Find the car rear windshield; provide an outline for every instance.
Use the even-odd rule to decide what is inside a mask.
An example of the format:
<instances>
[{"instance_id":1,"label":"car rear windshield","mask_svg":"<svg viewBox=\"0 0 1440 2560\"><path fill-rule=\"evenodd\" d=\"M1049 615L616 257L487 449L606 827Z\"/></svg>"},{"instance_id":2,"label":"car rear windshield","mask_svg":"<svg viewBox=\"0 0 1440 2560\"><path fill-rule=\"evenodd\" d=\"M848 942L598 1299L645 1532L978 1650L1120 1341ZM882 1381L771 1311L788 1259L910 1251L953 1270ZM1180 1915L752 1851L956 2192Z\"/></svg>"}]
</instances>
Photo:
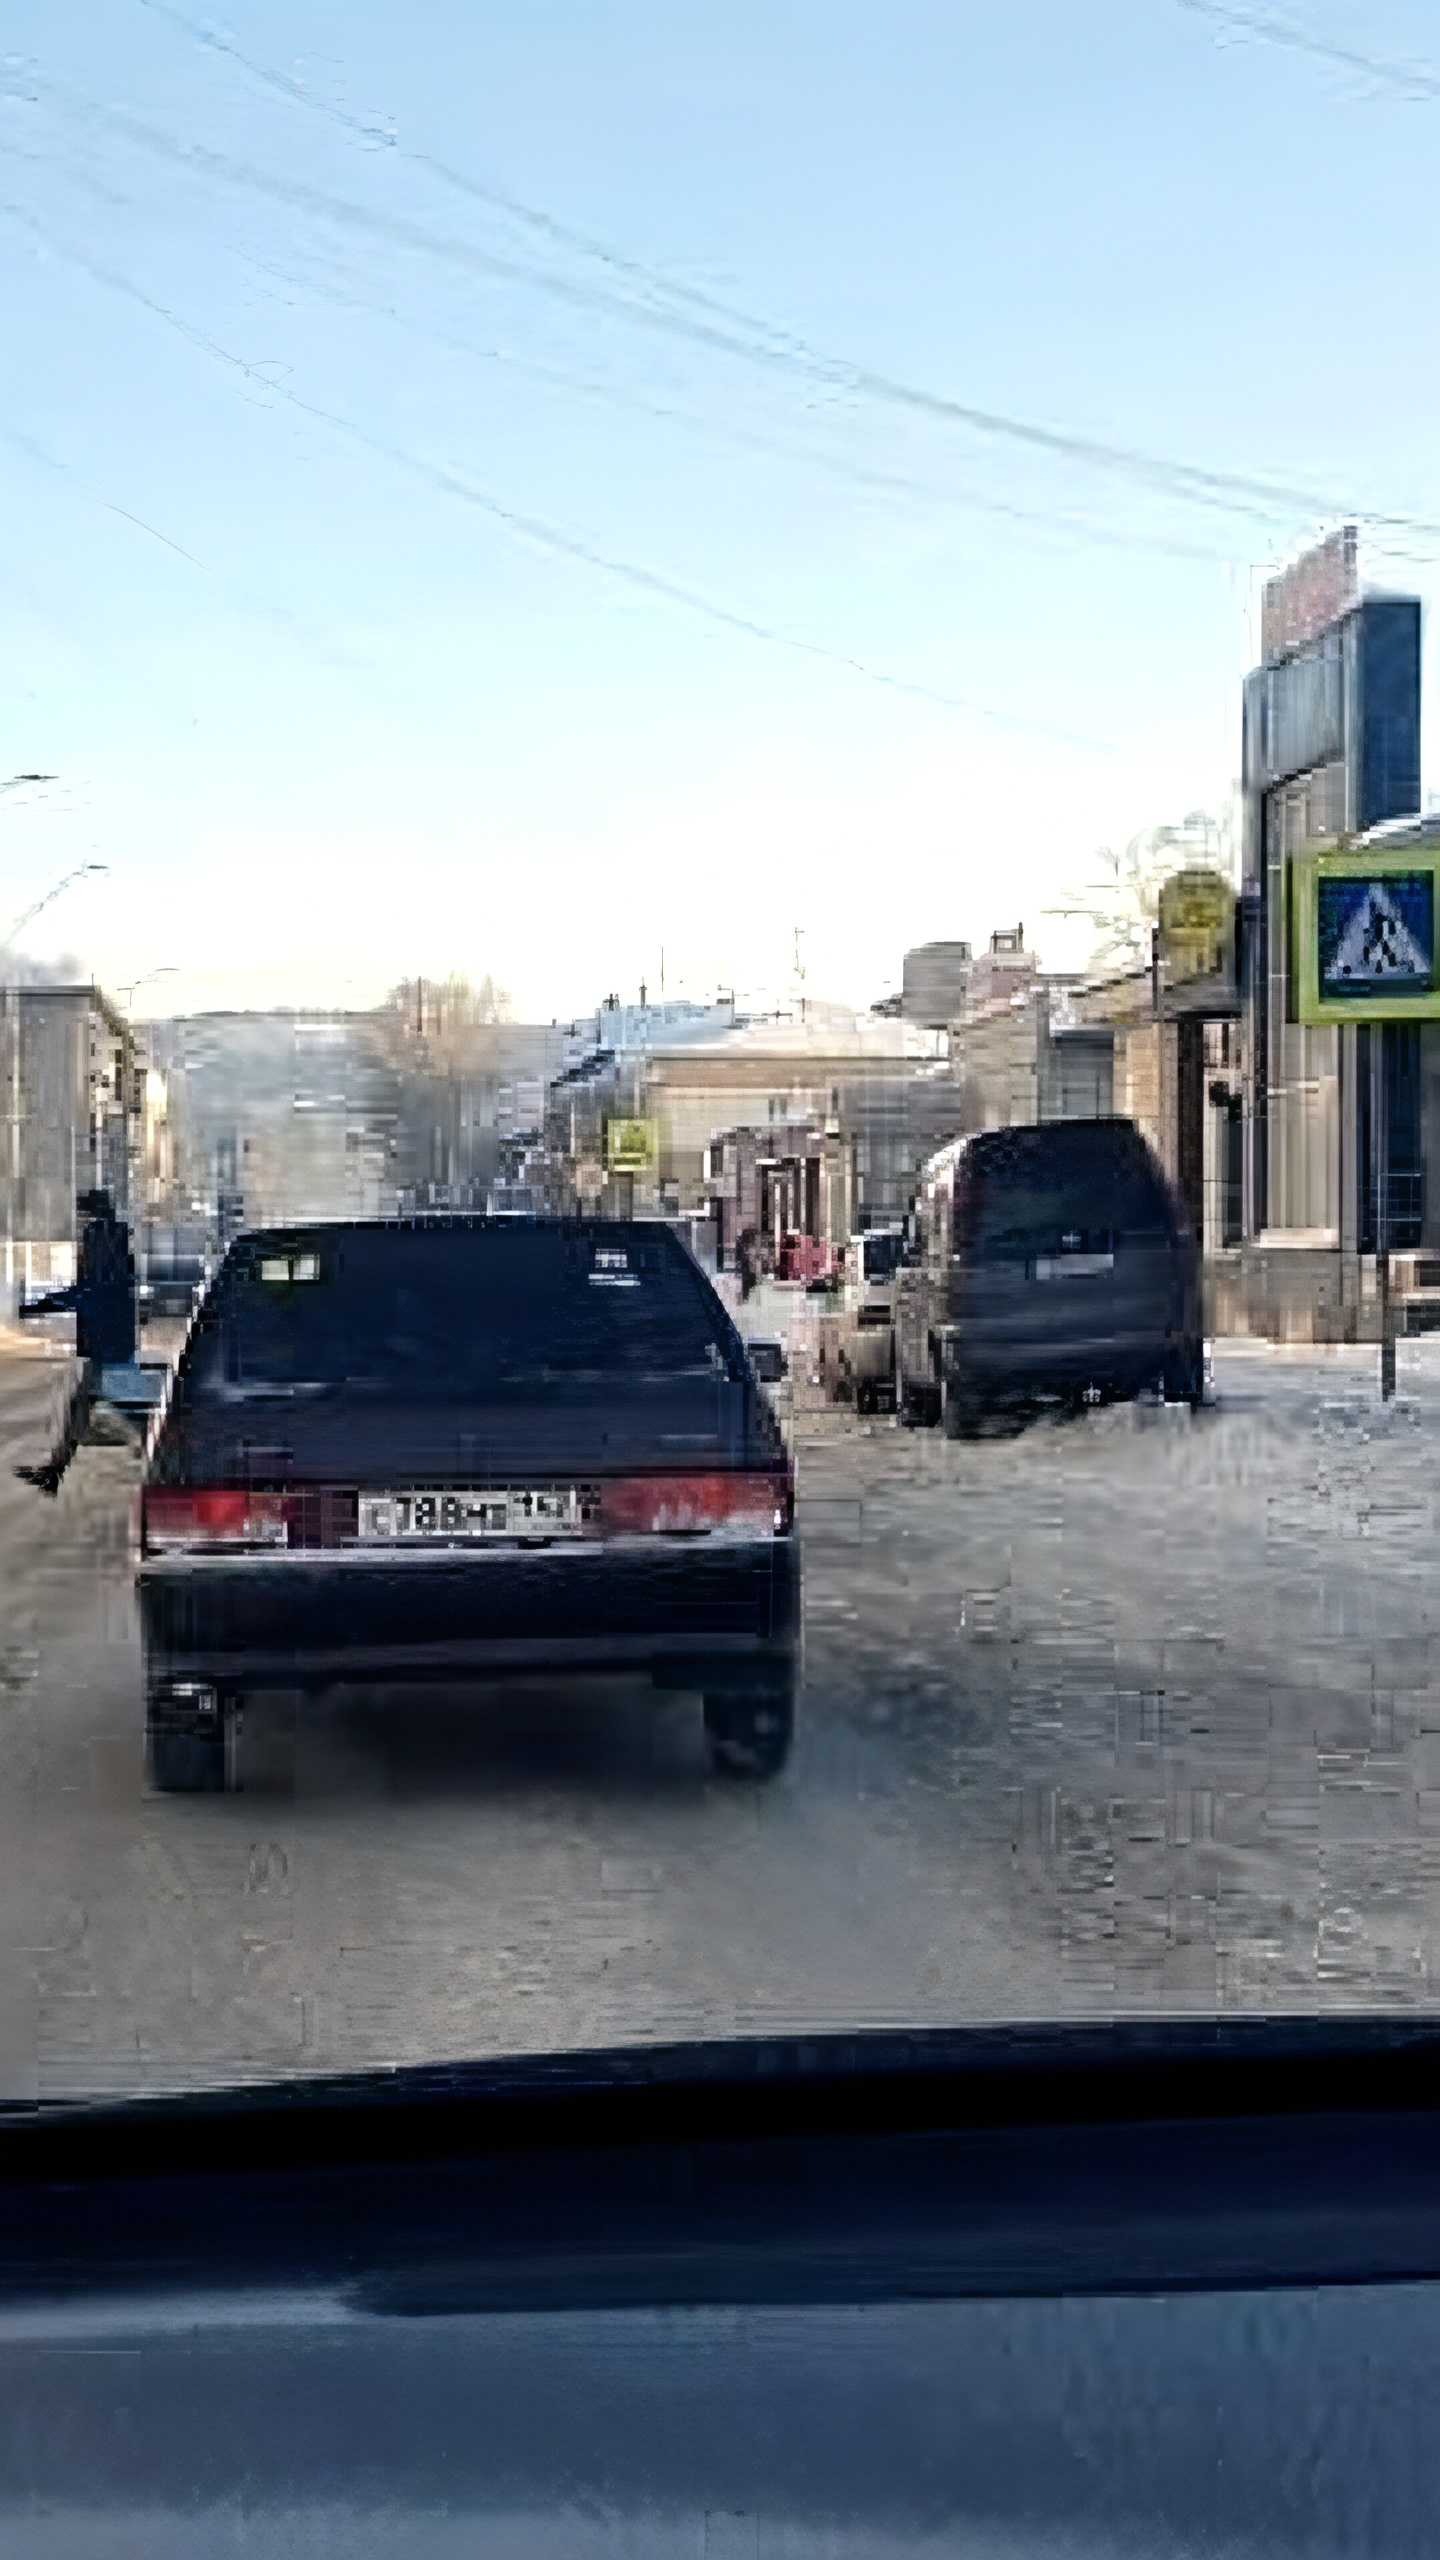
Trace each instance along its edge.
<instances>
[{"instance_id":1,"label":"car rear windshield","mask_svg":"<svg viewBox=\"0 0 1440 2560\"><path fill-rule=\"evenodd\" d=\"M448 1231L364 1229L247 1240L235 1249L219 1282L190 1371L196 1389L220 1394L342 1389L376 1399L484 1401L518 1392L573 1391L589 1382L606 1390L738 1375L738 1353L717 1300L669 1234L498 1226Z\"/></svg>"},{"instance_id":2,"label":"car rear windshield","mask_svg":"<svg viewBox=\"0 0 1440 2560\"><path fill-rule=\"evenodd\" d=\"M965 1209L961 1225L985 1250L1049 1248L1054 1251L1112 1249L1117 1240L1167 1238L1173 1230L1173 1216L1160 1175L1134 1129L1084 1125L998 1132L966 1151L956 1189Z\"/></svg>"}]
</instances>

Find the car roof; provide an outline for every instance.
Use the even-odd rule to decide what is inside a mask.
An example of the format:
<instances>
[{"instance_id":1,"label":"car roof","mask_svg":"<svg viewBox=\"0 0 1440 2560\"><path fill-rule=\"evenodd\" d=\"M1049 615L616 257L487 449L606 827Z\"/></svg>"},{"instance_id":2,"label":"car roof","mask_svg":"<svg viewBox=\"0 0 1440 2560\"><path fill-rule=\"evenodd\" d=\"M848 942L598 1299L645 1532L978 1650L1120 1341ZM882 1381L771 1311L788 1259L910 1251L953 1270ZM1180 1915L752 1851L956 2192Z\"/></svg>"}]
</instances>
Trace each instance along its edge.
<instances>
[{"instance_id":1,"label":"car roof","mask_svg":"<svg viewBox=\"0 0 1440 2560\"><path fill-rule=\"evenodd\" d=\"M687 1246L669 1221L576 1216L509 1211L491 1214L482 1212L426 1212L391 1218L303 1219L247 1228L232 1239L228 1251L283 1244L286 1248L351 1236L373 1238L456 1234L502 1236L541 1234L590 1238L651 1240L670 1236L683 1253Z\"/></svg>"},{"instance_id":2,"label":"car roof","mask_svg":"<svg viewBox=\"0 0 1440 2560\"><path fill-rule=\"evenodd\" d=\"M977 1133L967 1141L967 1149L983 1157L1014 1152L1061 1155L1073 1151L1094 1150L1094 1142L1105 1137L1124 1145L1139 1136L1134 1122L1119 1115L1023 1124Z\"/></svg>"},{"instance_id":3,"label":"car roof","mask_svg":"<svg viewBox=\"0 0 1440 2560\"><path fill-rule=\"evenodd\" d=\"M1134 1121L1118 1114L1092 1117L1011 1124L998 1128L960 1133L930 1157L923 1170L922 1180L933 1182L952 1170L962 1156L974 1156L982 1165L987 1158L1013 1154L1062 1156L1072 1152L1098 1152L1093 1143L1097 1138L1110 1137L1117 1151L1128 1151L1137 1143L1143 1147L1144 1141Z\"/></svg>"}]
</instances>

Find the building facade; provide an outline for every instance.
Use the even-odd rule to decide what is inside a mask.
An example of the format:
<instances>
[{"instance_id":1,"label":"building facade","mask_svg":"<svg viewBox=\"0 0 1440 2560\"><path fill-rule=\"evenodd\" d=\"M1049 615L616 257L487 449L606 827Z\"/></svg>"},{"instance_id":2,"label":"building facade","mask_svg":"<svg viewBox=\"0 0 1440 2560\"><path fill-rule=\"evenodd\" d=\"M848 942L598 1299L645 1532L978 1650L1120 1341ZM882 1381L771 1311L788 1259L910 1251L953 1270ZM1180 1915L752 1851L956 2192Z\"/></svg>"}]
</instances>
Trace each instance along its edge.
<instances>
[{"instance_id":1,"label":"building facade","mask_svg":"<svg viewBox=\"0 0 1440 2560\"><path fill-rule=\"evenodd\" d=\"M557 1027L514 1024L479 1010L461 986L411 984L384 1007L353 1013L215 1013L154 1027L154 1048L165 1070L173 1168L169 1217L176 1226L201 1222L221 1245L241 1228L318 1218L365 1218L515 1205L531 1157L542 1145L552 1087L561 1073L567 1035Z\"/></svg>"},{"instance_id":2,"label":"building facade","mask_svg":"<svg viewBox=\"0 0 1440 2560\"><path fill-rule=\"evenodd\" d=\"M90 1189L105 1188L122 1220L143 1214L148 1166L162 1161L163 1081L148 1073L144 1048L116 1006L94 985L23 984L0 988L0 1108L4 1129L0 1177L0 1233L3 1237L3 1282L6 1304L46 1285L67 1285L75 1273L78 1195Z\"/></svg>"},{"instance_id":3,"label":"building facade","mask_svg":"<svg viewBox=\"0 0 1440 2560\"><path fill-rule=\"evenodd\" d=\"M1376 1255L1440 1246L1440 995L1435 983L1432 910L1429 994L1419 1000L1376 977L1348 1008L1308 1002L1302 980L1315 969L1313 881L1414 866L1412 877L1433 876L1440 824L1420 817L1420 607L1417 598L1362 595L1353 529L1308 554L1266 588L1262 659L1244 689L1243 1040L1226 1108L1239 1120L1240 1232L1233 1265L1219 1275L1246 1320L1268 1331L1305 1332L1352 1338L1374 1330Z\"/></svg>"}]
</instances>

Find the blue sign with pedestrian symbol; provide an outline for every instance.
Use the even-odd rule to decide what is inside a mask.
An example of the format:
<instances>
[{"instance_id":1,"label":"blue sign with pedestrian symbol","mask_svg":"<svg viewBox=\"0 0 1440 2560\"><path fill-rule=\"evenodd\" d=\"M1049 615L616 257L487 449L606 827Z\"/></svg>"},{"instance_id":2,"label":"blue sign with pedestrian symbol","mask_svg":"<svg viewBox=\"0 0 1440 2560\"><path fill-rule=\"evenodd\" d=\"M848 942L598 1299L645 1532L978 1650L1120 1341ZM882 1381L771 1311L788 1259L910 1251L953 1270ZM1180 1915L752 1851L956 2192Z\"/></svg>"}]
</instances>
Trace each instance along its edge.
<instances>
[{"instance_id":1,"label":"blue sign with pedestrian symbol","mask_svg":"<svg viewBox=\"0 0 1440 2560\"><path fill-rule=\"evenodd\" d=\"M1435 873L1428 871L1365 877L1323 876L1318 881L1318 971L1320 996L1326 1000L1371 996L1424 995L1435 986Z\"/></svg>"}]
</instances>

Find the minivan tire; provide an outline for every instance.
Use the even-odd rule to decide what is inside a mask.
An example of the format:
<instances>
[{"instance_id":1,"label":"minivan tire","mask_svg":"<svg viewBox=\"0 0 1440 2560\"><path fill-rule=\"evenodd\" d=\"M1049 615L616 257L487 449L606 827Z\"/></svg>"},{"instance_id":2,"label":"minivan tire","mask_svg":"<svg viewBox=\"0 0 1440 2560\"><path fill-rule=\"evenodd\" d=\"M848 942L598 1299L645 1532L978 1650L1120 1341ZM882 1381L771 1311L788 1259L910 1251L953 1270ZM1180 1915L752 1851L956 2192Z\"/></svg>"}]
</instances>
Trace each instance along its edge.
<instances>
[{"instance_id":1,"label":"minivan tire","mask_svg":"<svg viewBox=\"0 0 1440 2560\"><path fill-rule=\"evenodd\" d=\"M1162 1379L1162 1391L1166 1402L1188 1402L1192 1410L1199 1411L1204 1403L1204 1343L1197 1339L1167 1350Z\"/></svg>"},{"instance_id":2,"label":"minivan tire","mask_svg":"<svg viewBox=\"0 0 1440 2560\"><path fill-rule=\"evenodd\" d=\"M983 1409L979 1398L971 1388L966 1388L946 1379L943 1392L943 1423L946 1437L952 1440L971 1440L979 1437Z\"/></svg>"},{"instance_id":3,"label":"minivan tire","mask_svg":"<svg viewBox=\"0 0 1440 2560\"><path fill-rule=\"evenodd\" d=\"M707 1690L704 1695L704 1725L711 1764L718 1776L745 1780L765 1780L777 1775L788 1757L794 1735L794 1675L782 1675L764 1688L740 1693Z\"/></svg>"},{"instance_id":4,"label":"minivan tire","mask_svg":"<svg viewBox=\"0 0 1440 2560\"><path fill-rule=\"evenodd\" d=\"M902 1372L897 1347L895 1373L896 1408L900 1421L907 1427L932 1427L942 1419L942 1392L938 1379L915 1380Z\"/></svg>"}]
</instances>

